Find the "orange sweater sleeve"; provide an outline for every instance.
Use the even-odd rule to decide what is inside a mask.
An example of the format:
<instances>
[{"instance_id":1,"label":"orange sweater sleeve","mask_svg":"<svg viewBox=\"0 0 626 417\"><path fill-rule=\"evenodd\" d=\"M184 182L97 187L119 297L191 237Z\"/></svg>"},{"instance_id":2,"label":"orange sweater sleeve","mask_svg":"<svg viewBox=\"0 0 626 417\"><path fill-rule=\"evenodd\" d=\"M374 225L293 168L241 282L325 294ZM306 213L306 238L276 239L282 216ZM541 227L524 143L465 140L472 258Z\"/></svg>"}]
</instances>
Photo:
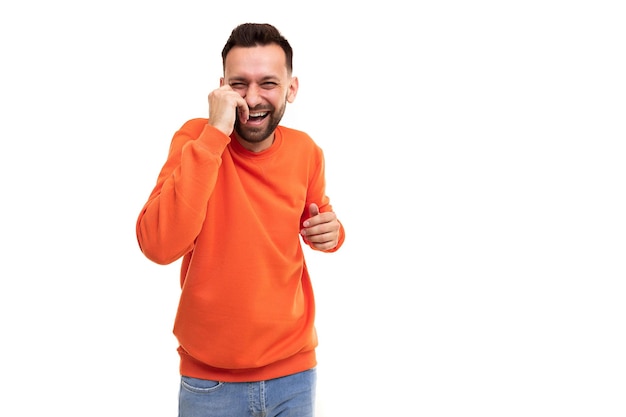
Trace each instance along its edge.
<instances>
[{"instance_id":1,"label":"orange sweater sleeve","mask_svg":"<svg viewBox=\"0 0 626 417\"><path fill-rule=\"evenodd\" d=\"M309 216L309 212L308 208L311 203L315 203L319 206L320 213L331 211L333 210L329 197L326 194L325 167L325 161L323 151L318 147L317 158L314 163L315 169L309 180L307 198L304 211L300 221L301 225ZM329 253L335 252L343 245L345 238L345 229L340 221L339 237L337 245L333 248L322 251ZM319 251L319 249L315 248L312 244L303 238L304 243L314 250Z\"/></svg>"},{"instance_id":2,"label":"orange sweater sleeve","mask_svg":"<svg viewBox=\"0 0 626 417\"><path fill-rule=\"evenodd\" d=\"M159 174L157 182L139 215L136 225L136 234L140 248L147 258L159 264L168 264L174 262L191 250L195 240L201 229L206 213L207 202L215 185L224 150L230 141L229 137L207 123L208 119L192 119L186 123L174 134L167 159Z\"/></svg>"}]
</instances>

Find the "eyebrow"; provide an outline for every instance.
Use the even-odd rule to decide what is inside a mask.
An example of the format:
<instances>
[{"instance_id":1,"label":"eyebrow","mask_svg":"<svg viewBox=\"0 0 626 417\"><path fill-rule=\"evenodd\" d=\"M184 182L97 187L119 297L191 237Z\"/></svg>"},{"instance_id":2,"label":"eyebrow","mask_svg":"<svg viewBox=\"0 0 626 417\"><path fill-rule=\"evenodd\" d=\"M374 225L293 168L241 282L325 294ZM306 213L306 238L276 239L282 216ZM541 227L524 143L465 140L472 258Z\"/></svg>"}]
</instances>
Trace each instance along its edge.
<instances>
[{"instance_id":1,"label":"eyebrow","mask_svg":"<svg viewBox=\"0 0 626 417\"><path fill-rule=\"evenodd\" d=\"M260 79L261 82L266 81L280 81L280 77L271 75L273 76L265 76ZM241 81L247 81L248 79L244 77L239 76L236 76L228 78L228 82Z\"/></svg>"}]
</instances>

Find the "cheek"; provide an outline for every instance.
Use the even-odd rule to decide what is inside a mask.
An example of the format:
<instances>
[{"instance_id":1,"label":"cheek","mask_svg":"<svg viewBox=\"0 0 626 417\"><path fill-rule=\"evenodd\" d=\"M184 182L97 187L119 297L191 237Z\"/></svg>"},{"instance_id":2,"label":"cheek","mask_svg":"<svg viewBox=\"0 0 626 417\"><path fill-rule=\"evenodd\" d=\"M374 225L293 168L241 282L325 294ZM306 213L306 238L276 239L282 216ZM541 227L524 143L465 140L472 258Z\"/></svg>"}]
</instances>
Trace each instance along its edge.
<instances>
[{"instance_id":1,"label":"cheek","mask_svg":"<svg viewBox=\"0 0 626 417\"><path fill-rule=\"evenodd\" d=\"M273 90L268 92L264 95L264 99L276 108L282 107L282 103L286 100L287 95L283 94L285 93L281 91L275 91Z\"/></svg>"}]
</instances>

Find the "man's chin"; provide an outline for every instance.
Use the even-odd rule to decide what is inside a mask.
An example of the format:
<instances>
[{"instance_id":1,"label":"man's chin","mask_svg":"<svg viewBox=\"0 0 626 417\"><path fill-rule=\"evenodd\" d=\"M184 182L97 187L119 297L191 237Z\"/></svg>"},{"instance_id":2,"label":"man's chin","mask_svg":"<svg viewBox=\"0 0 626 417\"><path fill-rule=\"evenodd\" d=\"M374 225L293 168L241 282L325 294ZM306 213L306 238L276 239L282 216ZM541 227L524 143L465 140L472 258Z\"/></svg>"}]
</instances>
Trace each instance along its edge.
<instances>
[{"instance_id":1,"label":"man's chin","mask_svg":"<svg viewBox=\"0 0 626 417\"><path fill-rule=\"evenodd\" d=\"M262 123L251 126L248 124L241 124L238 120L235 124L235 129L241 138L250 143L259 143L271 136L278 125L280 118L278 121L268 116Z\"/></svg>"},{"instance_id":2,"label":"man's chin","mask_svg":"<svg viewBox=\"0 0 626 417\"><path fill-rule=\"evenodd\" d=\"M269 136L268 132L264 129L259 129L255 128L251 129L243 126L238 126L240 127L236 130L240 137L244 140L251 143L258 143L263 141Z\"/></svg>"}]
</instances>

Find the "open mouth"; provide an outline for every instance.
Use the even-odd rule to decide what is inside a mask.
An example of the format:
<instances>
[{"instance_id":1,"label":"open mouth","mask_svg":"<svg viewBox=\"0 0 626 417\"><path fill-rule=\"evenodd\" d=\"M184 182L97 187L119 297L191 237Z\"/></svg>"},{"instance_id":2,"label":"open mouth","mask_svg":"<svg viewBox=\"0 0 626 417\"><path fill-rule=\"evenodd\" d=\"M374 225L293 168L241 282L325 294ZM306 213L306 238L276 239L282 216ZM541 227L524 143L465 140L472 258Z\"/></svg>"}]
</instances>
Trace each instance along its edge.
<instances>
[{"instance_id":1,"label":"open mouth","mask_svg":"<svg viewBox=\"0 0 626 417\"><path fill-rule=\"evenodd\" d=\"M266 118L270 113L268 112L251 112L249 115L248 121L251 122L258 122Z\"/></svg>"}]
</instances>

